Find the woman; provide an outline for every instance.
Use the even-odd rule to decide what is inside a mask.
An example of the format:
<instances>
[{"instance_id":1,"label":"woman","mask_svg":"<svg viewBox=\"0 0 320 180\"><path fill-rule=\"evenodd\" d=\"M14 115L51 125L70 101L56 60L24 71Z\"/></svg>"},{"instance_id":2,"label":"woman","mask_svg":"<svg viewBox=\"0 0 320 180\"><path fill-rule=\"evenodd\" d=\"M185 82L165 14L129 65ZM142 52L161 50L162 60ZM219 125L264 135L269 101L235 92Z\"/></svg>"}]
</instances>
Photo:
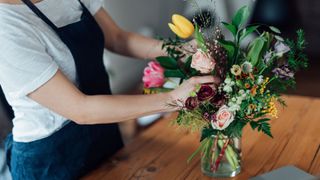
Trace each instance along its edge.
<instances>
[{"instance_id":1,"label":"woman","mask_svg":"<svg viewBox=\"0 0 320 180\"><path fill-rule=\"evenodd\" d=\"M7 140L7 160L14 179L74 179L83 175L96 166L123 146L118 127L115 123L154 113L174 111L176 109L166 105L178 99L183 101L197 84L218 82L218 80L211 76L199 77L188 80L172 92L154 95L110 95L108 77L103 65L102 58L104 48L123 55L144 59L151 59L164 53L161 49L161 42L159 41L121 30L112 20L101 6L101 0L33 0L0 0L0 82L7 100L12 107L15 115L13 133Z\"/></svg>"}]
</instances>

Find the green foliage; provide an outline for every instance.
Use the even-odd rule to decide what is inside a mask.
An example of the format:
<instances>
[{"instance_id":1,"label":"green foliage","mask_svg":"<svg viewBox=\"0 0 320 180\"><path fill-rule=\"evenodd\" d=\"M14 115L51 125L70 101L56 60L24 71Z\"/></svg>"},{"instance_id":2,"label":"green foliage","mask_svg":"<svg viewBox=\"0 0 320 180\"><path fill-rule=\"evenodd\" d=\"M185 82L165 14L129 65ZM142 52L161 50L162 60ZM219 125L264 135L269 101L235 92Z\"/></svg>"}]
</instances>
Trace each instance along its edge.
<instances>
[{"instance_id":1,"label":"green foliage","mask_svg":"<svg viewBox=\"0 0 320 180\"><path fill-rule=\"evenodd\" d=\"M265 134L272 138L273 138L271 131L271 128L269 123L270 119L268 118L263 118L265 119L261 119L257 121L250 121L250 124L253 130L257 129L259 133L261 131Z\"/></svg>"},{"instance_id":2,"label":"green foliage","mask_svg":"<svg viewBox=\"0 0 320 180\"><path fill-rule=\"evenodd\" d=\"M262 55L262 51L265 44L265 40L261 37L260 37L256 39L250 44L250 49L248 53L248 55L247 55L250 60L251 64L254 66L256 66L260 59L261 59Z\"/></svg>"},{"instance_id":3,"label":"green foliage","mask_svg":"<svg viewBox=\"0 0 320 180\"><path fill-rule=\"evenodd\" d=\"M254 26L249 26L241 30L240 37L240 41L242 41L244 39L250 34L257 30L259 27L258 25Z\"/></svg>"},{"instance_id":4,"label":"green foliage","mask_svg":"<svg viewBox=\"0 0 320 180\"><path fill-rule=\"evenodd\" d=\"M176 124L183 128L192 132L199 132L203 130L208 124L208 122L203 119L202 114L200 110L186 111L188 110L181 110L179 113L179 115L173 124Z\"/></svg>"},{"instance_id":5,"label":"green foliage","mask_svg":"<svg viewBox=\"0 0 320 180\"><path fill-rule=\"evenodd\" d=\"M235 52L235 48L236 50L234 43L230 41L222 40L224 39L219 39L218 41L221 46L226 50L228 58L228 62L232 62L232 60L234 56Z\"/></svg>"},{"instance_id":6,"label":"green foliage","mask_svg":"<svg viewBox=\"0 0 320 180\"><path fill-rule=\"evenodd\" d=\"M173 70L169 69L165 69L164 76L167 77L176 77L185 79L186 77L186 75L179 69Z\"/></svg>"},{"instance_id":7,"label":"green foliage","mask_svg":"<svg viewBox=\"0 0 320 180\"><path fill-rule=\"evenodd\" d=\"M179 69L179 67L176 59L172 58L173 57L159 56L161 57L157 57L156 59L160 64L163 68L170 69Z\"/></svg>"},{"instance_id":8,"label":"green foliage","mask_svg":"<svg viewBox=\"0 0 320 180\"><path fill-rule=\"evenodd\" d=\"M182 57L183 55L181 51L179 49L185 42L182 40L177 36L174 39L170 38L167 39L159 38L162 42L163 40L162 49L166 50L167 53L169 57L171 57L175 59L178 59Z\"/></svg>"},{"instance_id":9,"label":"green foliage","mask_svg":"<svg viewBox=\"0 0 320 180\"><path fill-rule=\"evenodd\" d=\"M245 7L240 8L236 13L232 20L232 24L238 29L240 28L240 26L244 24L248 20L250 13L248 6L243 6Z\"/></svg>"},{"instance_id":10,"label":"green foliage","mask_svg":"<svg viewBox=\"0 0 320 180\"><path fill-rule=\"evenodd\" d=\"M204 141L203 140L208 138L214 135L217 135L218 131L213 129L211 126L207 126L209 127L204 127L202 131L201 132L201 136L200 141Z\"/></svg>"},{"instance_id":11,"label":"green foliage","mask_svg":"<svg viewBox=\"0 0 320 180\"><path fill-rule=\"evenodd\" d=\"M235 25L224 22L220 22L224 25L225 28L229 30L232 34L234 36L238 35L237 34L237 27Z\"/></svg>"},{"instance_id":12,"label":"green foliage","mask_svg":"<svg viewBox=\"0 0 320 180\"><path fill-rule=\"evenodd\" d=\"M286 42L286 43L290 48L291 49L289 53L288 54L288 64L289 66L292 70L297 71L301 69L304 69L308 67L308 58L304 51L306 47L307 43L306 44L305 38L304 31L300 29L300 30L297 31L297 39L296 41L287 39Z\"/></svg>"},{"instance_id":13,"label":"green foliage","mask_svg":"<svg viewBox=\"0 0 320 180\"><path fill-rule=\"evenodd\" d=\"M197 70L191 67L192 60L192 56L189 56L187 59L185 64L184 65L184 70L187 75L187 79L188 78L198 75L199 73Z\"/></svg>"},{"instance_id":14,"label":"green foliage","mask_svg":"<svg viewBox=\"0 0 320 180\"><path fill-rule=\"evenodd\" d=\"M222 131L223 134L229 137L241 137L242 135L243 128L244 128L247 123L247 121L243 119L237 119L233 121L226 129Z\"/></svg>"},{"instance_id":15,"label":"green foliage","mask_svg":"<svg viewBox=\"0 0 320 180\"><path fill-rule=\"evenodd\" d=\"M273 26L269 26L269 29L275 33L277 34L281 34L281 31L277 28Z\"/></svg>"},{"instance_id":16,"label":"green foliage","mask_svg":"<svg viewBox=\"0 0 320 180\"><path fill-rule=\"evenodd\" d=\"M204 149L208 146L208 142L209 143L211 138L208 138L204 139L204 140L200 142L200 145L194 153L188 158L187 163L191 163L189 162L192 161L193 158L200 152L204 151Z\"/></svg>"},{"instance_id":17,"label":"green foliage","mask_svg":"<svg viewBox=\"0 0 320 180\"><path fill-rule=\"evenodd\" d=\"M199 27L196 23L195 25L195 38L198 46L202 51L207 52L207 48L205 42L204 36L203 35L200 31Z\"/></svg>"}]
</instances>

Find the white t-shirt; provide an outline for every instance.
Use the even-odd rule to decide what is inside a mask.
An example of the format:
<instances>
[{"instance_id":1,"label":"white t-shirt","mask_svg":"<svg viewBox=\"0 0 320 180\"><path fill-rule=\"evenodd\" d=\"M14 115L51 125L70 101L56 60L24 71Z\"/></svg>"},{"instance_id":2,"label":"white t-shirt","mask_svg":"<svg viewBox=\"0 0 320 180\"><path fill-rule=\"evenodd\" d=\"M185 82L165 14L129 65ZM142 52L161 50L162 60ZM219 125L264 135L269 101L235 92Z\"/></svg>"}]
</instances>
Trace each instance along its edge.
<instances>
[{"instance_id":1,"label":"white t-shirt","mask_svg":"<svg viewBox=\"0 0 320 180\"><path fill-rule=\"evenodd\" d=\"M13 108L15 114L13 131L13 137L16 142L29 142L48 137L69 122L66 118L44 107L26 96L35 90L52 78L59 68L70 81L77 85L75 65L71 52L50 27L37 16L24 4L13 5L0 3L0 83L9 103ZM58 27L62 27L75 22L79 21L82 13L82 8L78 0L43 0L35 5ZM91 13L94 14L102 7L102 0L81 0Z\"/></svg>"}]
</instances>

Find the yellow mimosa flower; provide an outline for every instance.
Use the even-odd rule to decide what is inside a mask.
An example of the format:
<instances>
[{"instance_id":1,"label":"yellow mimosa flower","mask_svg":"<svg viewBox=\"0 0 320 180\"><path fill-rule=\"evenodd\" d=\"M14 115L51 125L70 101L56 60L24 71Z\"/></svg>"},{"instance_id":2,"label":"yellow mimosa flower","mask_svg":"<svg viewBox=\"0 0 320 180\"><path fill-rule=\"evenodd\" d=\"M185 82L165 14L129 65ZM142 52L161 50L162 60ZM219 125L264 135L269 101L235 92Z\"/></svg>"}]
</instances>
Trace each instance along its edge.
<instances>
[{"instance_id":1,"label":"yellow mimosa flower","mask_svg":"<svg viewBox=\"0 0 320 180\"><path fill-rule=\"evenodd\" d=\"M185 39L191 36L194 32L194 27L192 23L186 18L180 15L176 14L175 13L172 17L172 23L170 23L168 24L170 29L177 35L181 38L183 38Z\"/></svg>"}]
</instances>

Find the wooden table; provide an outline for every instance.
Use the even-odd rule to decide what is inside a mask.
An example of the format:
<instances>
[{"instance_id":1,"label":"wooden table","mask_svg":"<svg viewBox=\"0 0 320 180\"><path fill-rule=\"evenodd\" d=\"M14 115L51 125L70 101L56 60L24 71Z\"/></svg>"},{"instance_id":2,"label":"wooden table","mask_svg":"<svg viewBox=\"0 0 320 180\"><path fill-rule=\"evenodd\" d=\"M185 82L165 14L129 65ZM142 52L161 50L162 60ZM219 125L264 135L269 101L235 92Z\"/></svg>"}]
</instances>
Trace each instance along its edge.
<instances>
[{"instance_id":1,"label":"wooden table","mask_svg":"<svg viewBox=\"0 0 320 180\"><path fill-rule=\"evenodd\" d=\"M242 172L236 177L231 179L241 180L261 174L286 165L294 165L314 175L320 175L320 99L296 96L285 97L288 105L286 109L279 108L279 118L272 120L272 131L275 139L269 138L263 134L252 131L249 127L245 128L242 141L243 152L242 161ZM194 152L199 145L199 135L178 131L173 127L169 127L169 122L174 118L175 114L171 114L141 134L127 146L121 150L110 160L87 176L83 179L108 179L112 180L131 179L158 179L162 180L181 179L210 179L202 174L200 168L200 161L199 157L194 159L190 164L186 164L186 159Z\"/></svg>"}]
</instances>

